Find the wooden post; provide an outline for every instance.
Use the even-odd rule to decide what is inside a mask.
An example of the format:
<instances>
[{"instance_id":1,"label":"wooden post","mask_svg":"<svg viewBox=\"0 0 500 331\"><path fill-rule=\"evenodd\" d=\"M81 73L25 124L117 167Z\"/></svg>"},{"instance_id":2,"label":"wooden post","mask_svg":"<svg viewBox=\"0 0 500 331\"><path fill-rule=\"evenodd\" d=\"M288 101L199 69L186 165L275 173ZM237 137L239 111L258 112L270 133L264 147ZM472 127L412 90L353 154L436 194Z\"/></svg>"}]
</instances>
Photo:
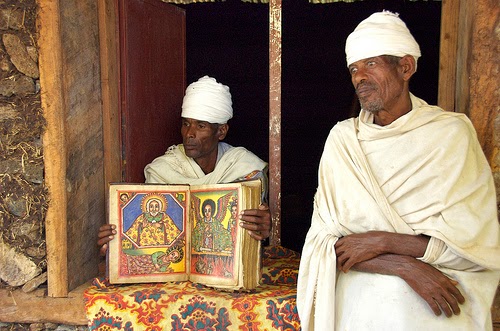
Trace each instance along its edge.
<instances>
[{"instance_id":1,"label":"wooden post","mask_svg":"<svg viewBox=\"0 0 500 331\"><path fill-rule=\"evenodd\" d=\"M270 245L281 245L281 75L282 65L281 61L282 31L281 19L282 7L282 0L270 0L269 5L269 20L269 80L270 78L269 111L269 192L270 206L272 218L272 231L270 237Z\"/></svg>"},{"instance_id":2,"label":"wooden post","mask_svg":"<svg viewBox=\"0 0 500 331\"><path fill-rule=\"evenodd\" d=\"M476 0L459 0L460 5L459 8L448 14L457 16L458 24L457 29L455 32L457 36L457 54L455 66L456 66L455 104L455 111L468 114L470 108L469 104L470 96L470 81L471 75L470 68L472 61L471 57L472 39L473 17L475 10L473 3Z\"/></svg>"},{"instance_id":3,"label":"wooden post","mask_svg":"<svg viewBox=\"0 0 500 331\"><path fill-rule=\"evenodd\" d=\"M67 219L66 166L66 131L64 111L62 53L60 29L60 13L59 0L37 0L38 10L38 18L39 36L38 40L41 94L41 103L47 123L43 138L45 177L45 183L49 190L50 201L45 220L47 256L48 296L63 297L68 295L67 244Z\"/></svg>"},{"instance_id":4,"label":"wooden post","mask_svg":"<svg viewBox=\"0 0 500 331\"><path fill-rule=\"evenodd\" d=\"M122 180L121 171L121 141L120 132L121 120L119 106L119 94L118 83L120 79L119 75L118 28L118 11L115 0L99 0L98 5L100 55L102 100L103 110L103 133L104 155L104 180L105 184L111 182L118 182ZM106 201L108 192L105 189Z\"/></svg>"},{"instance_id":5,"label":"wooden post","mask_svg":"<svg viewBox=\"0 0 500 331\"><path fill-rule=\"evenodd\" d=\"M460 1L450 0L442 0L441 18L439 67L438 104L441 108L450 111L455 111L455 101L457 64L458 38L458 17L460 6Z\"/></svg>"}]
</instances>

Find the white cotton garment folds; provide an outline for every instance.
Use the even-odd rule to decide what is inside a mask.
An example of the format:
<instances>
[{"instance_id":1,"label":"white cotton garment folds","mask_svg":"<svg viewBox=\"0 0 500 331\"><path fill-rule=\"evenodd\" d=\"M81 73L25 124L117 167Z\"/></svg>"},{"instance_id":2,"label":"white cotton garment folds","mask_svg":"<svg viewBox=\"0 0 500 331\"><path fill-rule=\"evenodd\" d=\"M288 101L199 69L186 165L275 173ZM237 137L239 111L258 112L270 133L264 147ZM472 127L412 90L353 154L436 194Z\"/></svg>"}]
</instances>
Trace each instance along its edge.
<instances>
[{"instance_id":1,"label":"white cotton garment folds","mask_svg":"<svg viewBox=\"0 0 500 331\"><path fill-rule=\"evenodd\" d=\"M199 165L191 158L187 157L182 144L169 147L165 154L157 158L152 162L146 166L144 171L147 183L178 184L201 185L205 184L228 183L238 180L242 180L246 176L252 172L259 171L265 175L267 171L267 164L254 154L243 147L234 147L221 141L218 146L218 160L214 171L206 175ZM263 186L267 185L266 181Z\"/></svg>"},{"instance_id":2,"label":"white cotton garment folds","mask_svg":"<svg viewBox=\"0 0 500 331\"><path fill-rule=\"evenodd\" d=\"M500 235L496 207L496 196L491 170L478 142L474 128L465 115L445 111L411 95L413 110L384 128L373 123L373 115L362 110L359 117L338 123L331 131L325 145L319 168L319 184L315 197L311 228L307 235L302 254L298 280L297 303L302 330L492 330L490 309L500 277ZM362 233L373 230L419 235L423 234L431 237L423 259L456 281L467 302L460 306L462 314L449 318L435 315L427 304L400 277L351 271L347 273L337 272L334 245L339 237L354 233Z\"/></svg>"}]
</instances>

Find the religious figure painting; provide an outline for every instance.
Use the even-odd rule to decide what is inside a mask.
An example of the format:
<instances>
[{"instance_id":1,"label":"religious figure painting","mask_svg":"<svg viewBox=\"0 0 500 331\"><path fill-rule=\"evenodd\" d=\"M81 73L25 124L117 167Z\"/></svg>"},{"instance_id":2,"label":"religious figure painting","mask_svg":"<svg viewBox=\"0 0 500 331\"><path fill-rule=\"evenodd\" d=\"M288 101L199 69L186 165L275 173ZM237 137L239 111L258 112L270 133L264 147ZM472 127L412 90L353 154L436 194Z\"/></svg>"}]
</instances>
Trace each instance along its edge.
<instances>
[{"instance_id":1,"label":"religious figure painting","mask_svg":"<svg viewBox=\"0 0 500 331\"><path fill-rule=\"evenodd\" d=\"M194 225L191 237L191 272L197 274L214 275L220 277L232 278L235 246L235 241L232 235L236 235L236 231L229 230L231 220L230 205L231 200L236 207L237 213L237 189L227 191L205 192L191 192L193 223Z\"/></svg>"},{"instance_id":2,"label":"religious figure painting","mask_svg":"<svg viewBox=\"0 0 500 331\"><path fill-rule=\"evenodd\" d=\"M182 274L186 272L187 265L185 248L186 228L185 216L186 210L186 201L187 191L176 192L120 191L119 195L120 199L118 203L118 214L121 220L118 227L121 243L119 258L119 272L121 276L126 277L146 276L150 274Z\"/></svg>"}]
</instances>

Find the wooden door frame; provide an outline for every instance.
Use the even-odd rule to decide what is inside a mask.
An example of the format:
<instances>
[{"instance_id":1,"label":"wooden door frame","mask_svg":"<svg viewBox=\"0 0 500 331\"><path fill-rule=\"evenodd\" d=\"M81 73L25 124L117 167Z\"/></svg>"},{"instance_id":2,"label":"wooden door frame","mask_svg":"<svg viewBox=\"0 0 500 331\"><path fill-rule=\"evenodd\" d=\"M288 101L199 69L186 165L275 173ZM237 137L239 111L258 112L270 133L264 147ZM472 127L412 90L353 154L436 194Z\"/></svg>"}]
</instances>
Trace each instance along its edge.
<instances>
[{"instance_id":1,"label":"wooden door frame","mask_svg":"<svg viewBox=\"0 0 500 331\"><path fill-rule=\"evenodd\" d=\"M118 20L119 16L117 0L99 0L98 5L100 52L101 78L102 101L103 107L103 122L104 154L105 165L104 178L105 183L121 181L122 156L121 153L121 137L120 128L121 124L120 103L120 76L119 31Z\"/></svg>"},{"instance_id":2,"label":"wooden door frame","mask_svg":"<svg viewBox=\"0 0 500 331\"><path fill-rule=\"evenodd\" d=\"M471 41L471 34L466 32L471 30L470 29L472 15L467 15L467 1L462 1L442 0L440 39L439 68L438 97L438 105L443 109L452 111L465 112L461 105L468 103L463 99L468 98L468 94L464 93L457 93L458 90L469 88L463 84L468 84L468 80L464 81L461 79L462 85L457 82L458 78L463 78L464 72L468 72L467 63L468 46Z\"/></svg>"}]
</instances>

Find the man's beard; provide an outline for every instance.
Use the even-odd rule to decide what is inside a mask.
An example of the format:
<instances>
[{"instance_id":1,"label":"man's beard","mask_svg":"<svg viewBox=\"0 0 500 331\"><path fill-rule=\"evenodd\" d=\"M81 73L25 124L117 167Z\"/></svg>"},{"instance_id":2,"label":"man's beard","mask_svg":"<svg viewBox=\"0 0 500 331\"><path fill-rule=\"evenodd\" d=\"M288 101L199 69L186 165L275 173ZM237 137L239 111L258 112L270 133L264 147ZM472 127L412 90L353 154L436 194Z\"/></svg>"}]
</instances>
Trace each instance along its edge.
<instances>
[{"instance_id":1,"label":"man's beard","mask_svg":"<svg viewBox=\"0 0 500 331\"><path fill-rule=\"evenodd\" d=\"M373 114L375 114L382 110L383 108L383 103L381 99L379 98L376 99L371 101L364 102L360 99L358 98L362 109L369 112Z\"/></svg>"},{"instance_id":2,"label":"man's beard","mask_svg":"<svg viewBox=\"0 0 500 331\"><path fill-rule=\"evenodd\" d=\"M367 83L365 83L361 86L365 88L368 86L372 91L369 96L365 97L359 95L358 91L359 85L356 89L356 93L362 109L371 113L374 114L378 113L379 111L383 109L383 100L379 97L377 92L378 92L376 88L373 84ZM370 100L370 97L375 93L377 93L377 95L374 100Z\"/></svg>"}]
</instances>

